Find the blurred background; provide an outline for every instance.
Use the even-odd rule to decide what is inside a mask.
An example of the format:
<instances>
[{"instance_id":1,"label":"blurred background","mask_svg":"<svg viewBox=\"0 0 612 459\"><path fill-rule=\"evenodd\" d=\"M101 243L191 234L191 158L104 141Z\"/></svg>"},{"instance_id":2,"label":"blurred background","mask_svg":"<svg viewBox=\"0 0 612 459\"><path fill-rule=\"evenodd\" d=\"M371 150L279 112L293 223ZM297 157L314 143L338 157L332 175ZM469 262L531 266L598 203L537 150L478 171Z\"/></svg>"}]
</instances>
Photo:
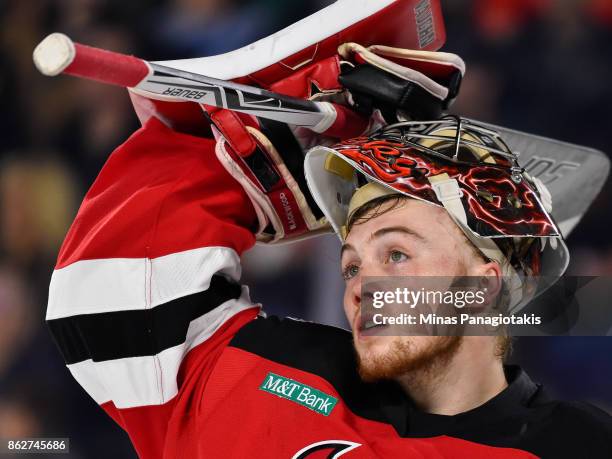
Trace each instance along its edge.
<instances>
[{"instance_id":1,"label":"blurred background","mask_svg":"<svg viewBox=\"0 0 612 459\"><path fill-rule=\"evenodd\" d=\"M51 79L40 76L33 67L31 53L36 44L51 31L62 31L81 42L154 60L204 56L233 50L275 31L331 3L327 1L283 0L0 0L0 249L0 437L71 437L72 458L135 458L126 436L79 387L67 371L44 325L48 283L58 249L81 199L110 152L139 127L125 90L66 77ZM452 111L481 120L593 147L612 155L611 118L608 111L612 105L612 2L607 0L442 0L449 38L444 49L462 55L468 68L461 95ZM342 283L339 272L339 246L332 236L280 248L256 248L245 257L245 281L251 285L254 300L262 302L269 313L299 317L343 326L341 307ZM558 398L587 400L612 412L612 338L555 337L517 339L512 357ZM612 188L608 184L568 242L573 255L571 272L583 275L612 275L612 242L610 238Z\"/></svg>"}]
</instances>

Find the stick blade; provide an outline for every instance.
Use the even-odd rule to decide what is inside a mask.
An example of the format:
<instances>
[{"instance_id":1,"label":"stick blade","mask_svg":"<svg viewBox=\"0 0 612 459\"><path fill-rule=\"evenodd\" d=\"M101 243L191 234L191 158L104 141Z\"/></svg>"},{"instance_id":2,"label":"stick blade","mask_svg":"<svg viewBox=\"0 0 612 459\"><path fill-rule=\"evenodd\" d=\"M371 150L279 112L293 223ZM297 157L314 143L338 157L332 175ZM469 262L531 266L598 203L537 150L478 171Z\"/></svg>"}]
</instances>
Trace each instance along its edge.
<instances>
[{"instance_id":1,"label":"stick blade","mask_svg":"<svg viewBox=\"0 0 612 459\"><path fill-rule=\"evenodd\" d=\"M610 171L610 158L602 152L588 147L572 144L514 130L485 123L480 123L500 132L504 140L512 150L520 152L519 163L530 175L540 178L548 188L552 196L553 209L552 214L564 236L567 237L571 231L578 223L598 195L608 178Z\"/></svg>"},{"instance_id":2,"label":"stick blade","mask_svg":"<svg viewBox=\"0 0 612 459\"><path fill-rule=\"evenodd\" d=\"M47 76L55 76L62 73L73 61L75 57L75 49L74 44L69 37L61 33L52 33L39 43L34 50L33 55L34 64L41 73Z\"/></svg>"}]
</instances>

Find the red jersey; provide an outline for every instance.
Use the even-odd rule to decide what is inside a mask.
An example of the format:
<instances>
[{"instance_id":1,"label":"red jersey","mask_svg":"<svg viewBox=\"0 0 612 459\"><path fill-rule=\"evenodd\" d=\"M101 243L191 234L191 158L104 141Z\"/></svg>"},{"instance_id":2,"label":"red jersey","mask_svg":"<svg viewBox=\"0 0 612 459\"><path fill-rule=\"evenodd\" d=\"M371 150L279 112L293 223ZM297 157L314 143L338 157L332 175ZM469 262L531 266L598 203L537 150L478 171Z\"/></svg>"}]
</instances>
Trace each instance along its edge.
<instances>
[{"instance_id":1,"label":"red jersey","mask_svg":"<svg viewBox=\"0 0 612 459\"><path fill-rule=\"evenodd\" d=\"M87 195L62 247L51 282L47 321L72 374L90 395L128 433L140 458L377 458L528 458L551 453L551 457L596 457L610 445L609 417L590 408L546 401L540 388L516 367L507 369L509 388L480 408L455 416L437 416L419 412L393 383L364 384L357 375L350 333L337 328L288 319L267 318L249 298L248 289L240 284L240 255L256 242L253 233L256 217L246 194L214 157L214 140L174 132L153 118L112 154ZM576 451L557 430L582 425Z\"/></svg>"}]
</instances>

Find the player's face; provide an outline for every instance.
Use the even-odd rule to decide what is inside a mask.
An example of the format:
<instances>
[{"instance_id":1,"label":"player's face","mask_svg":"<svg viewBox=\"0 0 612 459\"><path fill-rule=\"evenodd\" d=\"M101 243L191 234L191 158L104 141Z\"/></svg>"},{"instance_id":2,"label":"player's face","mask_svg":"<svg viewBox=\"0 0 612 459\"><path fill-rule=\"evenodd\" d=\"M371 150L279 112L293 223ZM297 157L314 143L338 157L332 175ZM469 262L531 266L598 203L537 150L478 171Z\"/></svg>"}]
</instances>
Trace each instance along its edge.
<instances>
[{"instance_id":1,"label":"player's face","mask_svg":"<svg viewBox=\"0 0 612 459\"><path fill-rule=\"evenodd\" d=\"M361 282L364 277L409 276L457 276L474 275L474 269L479 269L484 262L475 252L463 234L444 209L412 199L407 199L394 209L353 226L346 239L342 252L342 270L346 285L344 297L345 313L353 331L354 341L360 364L360 372L363 378L369 380L393 378L411 370L425 367L452 355L460 347L461 337L423 336L382 336L378 334L366 333L360 316L361 292ZM380 210L386 210L384 206L391 207L393 202L386 202Z\"/></svg>"}]
</instances>

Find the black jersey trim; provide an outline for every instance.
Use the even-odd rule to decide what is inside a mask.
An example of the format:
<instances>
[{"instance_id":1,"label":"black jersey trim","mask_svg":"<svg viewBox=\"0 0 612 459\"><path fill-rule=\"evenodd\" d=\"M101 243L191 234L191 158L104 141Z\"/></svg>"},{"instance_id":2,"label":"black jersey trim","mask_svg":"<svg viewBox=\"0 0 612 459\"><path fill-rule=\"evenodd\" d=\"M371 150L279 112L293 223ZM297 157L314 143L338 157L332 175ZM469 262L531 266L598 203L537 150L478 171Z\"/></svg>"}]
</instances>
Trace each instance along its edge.
<instances>
[{"instance_id":1,"label":"black jersey trim","mask_svg":"<svg viewBox=\"0 0 612 459\"><path fill-rule=\"evenodd\" d=\"M348 331L339 328L287 318L282 319L275 316L260 317L244 326L234 337L229 345L257 355L266 359L319 376L331 384L352 412L362 417L373 420L390 423L384 412L380 410L381 405L398 404L398 399L406 398L394 382L364 383L360 378L357 371L357 363L351 335Z\"/></svg>"},{"instance_id":2,"label":"black jersey trim","mask_svg":"<svg viewBox=\"0 0 612 459\"><path fill-rule=\"evenodd\" d=\"M91 359L96 362L132 357L156 355L164 350L185 342L189 323L229 300L239 298L241 294L241 285L215 274L211 279L210 285L207 290L179 298L147 310L133 310L81 315L47 321L51 332L68 365Z\"/></svg>"}]
</instances>

